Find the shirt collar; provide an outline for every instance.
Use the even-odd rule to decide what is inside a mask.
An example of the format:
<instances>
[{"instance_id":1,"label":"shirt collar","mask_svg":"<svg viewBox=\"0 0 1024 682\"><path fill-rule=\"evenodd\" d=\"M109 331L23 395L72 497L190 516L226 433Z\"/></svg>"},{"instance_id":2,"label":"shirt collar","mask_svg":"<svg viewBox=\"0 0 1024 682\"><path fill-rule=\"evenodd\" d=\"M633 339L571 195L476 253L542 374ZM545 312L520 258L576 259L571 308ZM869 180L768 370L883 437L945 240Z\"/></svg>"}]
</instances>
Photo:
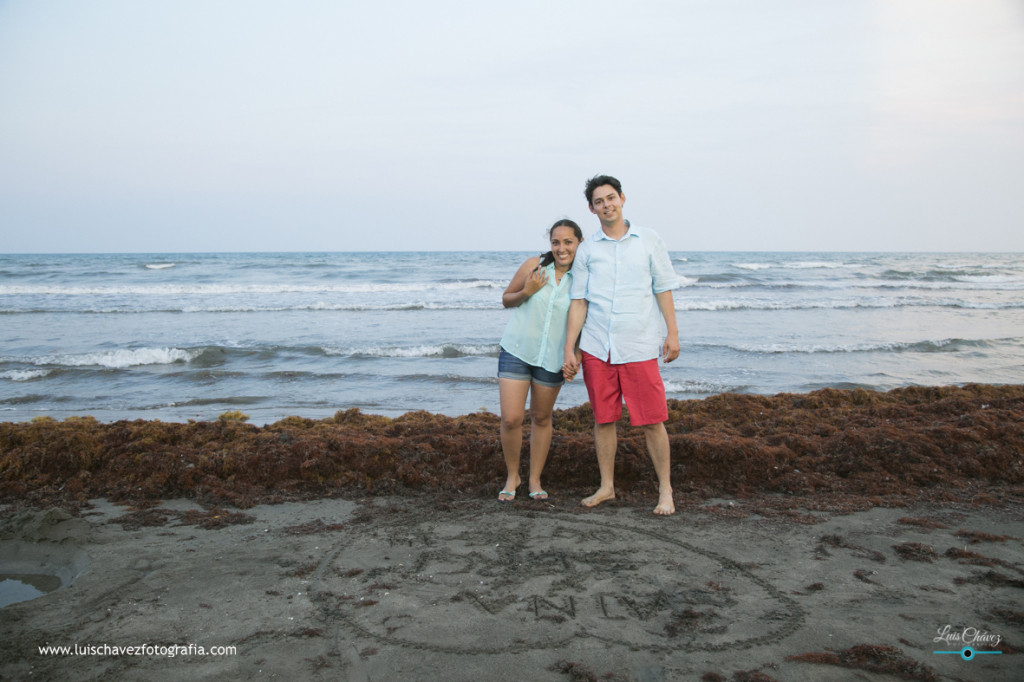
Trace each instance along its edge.
<instances>
[{"instance_id":1,"label":"shirt collar","mask_svg":"<svg viewBox=\"0 0 1024 682\"><path fill-rule=\"evenodd\" d=\"M595 234L594 239L600 240L602 239L610 241L622 241L631 236L636 237L640 236L634 231L633 227L627 219L626 223L627 227L627 231L620 240L615 240L609 237L604 233L603 228L599 228Z\"/></svg>"}]
</instances>

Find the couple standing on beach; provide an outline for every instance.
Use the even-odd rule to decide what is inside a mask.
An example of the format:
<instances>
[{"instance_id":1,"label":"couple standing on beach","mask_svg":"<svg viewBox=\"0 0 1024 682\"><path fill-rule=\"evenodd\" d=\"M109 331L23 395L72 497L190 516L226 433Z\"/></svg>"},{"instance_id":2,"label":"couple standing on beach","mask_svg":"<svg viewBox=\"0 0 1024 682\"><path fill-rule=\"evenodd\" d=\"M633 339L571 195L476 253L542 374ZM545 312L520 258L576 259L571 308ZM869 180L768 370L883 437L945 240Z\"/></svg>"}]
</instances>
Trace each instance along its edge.
<instances>
[{"instance_id":1,"label":"couple standing on beach","mask_svg":"<svg viewBox=\"0 0 1024 682\"><path fill-rule=\"evenodd\" d=\"M616 425L625 399L632 425L642 427L659 482L659 501L653 513L667 516L675 511L670 480L670 445L664 423L668 417L665 391L658 367L659 354L669 363L679 356L678 332L671 290L680 286L664 243L654 231L629 225L622 212L625 199L619 180L601 174L587 181L585 192L590 211L600 219L601 229L585 242L580 227L571 220L558 220L549 231L551 251L522 263L502 297L503 306L517 308L501 340L498 371L501 411L501 443L509 475L498 501L512 502L520 483L519 470L523 420L528 393L531 417L529 494L532 499L548 498L539 481L551 443L553 406L564 380L571 381L582 367L595 421L595 447L602 481L597 492L581 501L589 508L615 497L613 482L617 444ZM662 341L661 317L668 329Z\"/></svg>"}]
</instances>

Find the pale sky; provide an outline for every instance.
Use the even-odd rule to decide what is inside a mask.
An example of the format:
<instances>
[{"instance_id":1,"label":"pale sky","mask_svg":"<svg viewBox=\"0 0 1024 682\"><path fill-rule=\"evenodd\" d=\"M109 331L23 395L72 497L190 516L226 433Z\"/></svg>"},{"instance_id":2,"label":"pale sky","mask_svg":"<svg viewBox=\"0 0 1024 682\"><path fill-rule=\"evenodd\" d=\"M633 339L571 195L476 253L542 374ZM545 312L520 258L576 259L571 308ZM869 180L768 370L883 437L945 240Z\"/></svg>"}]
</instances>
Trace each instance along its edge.
<instances>
[{"instance_id":1,"label":"pale sky","mask_svg":"<svg viewBox=\"0 0 1024 682\"><path fill-rule=\"evenodd\" d=\"M439 250L537 250L551 221L568 216L592 233L598 226L581 193L587 177L606 172L622 180L630 221L657 230L672 250L863 251L1024 251L1024 3L1020 0L674 0L666 2L265 2L254 0L185 2L0 0L0 252L91 252Z\"/></svg>"}]
</instances>

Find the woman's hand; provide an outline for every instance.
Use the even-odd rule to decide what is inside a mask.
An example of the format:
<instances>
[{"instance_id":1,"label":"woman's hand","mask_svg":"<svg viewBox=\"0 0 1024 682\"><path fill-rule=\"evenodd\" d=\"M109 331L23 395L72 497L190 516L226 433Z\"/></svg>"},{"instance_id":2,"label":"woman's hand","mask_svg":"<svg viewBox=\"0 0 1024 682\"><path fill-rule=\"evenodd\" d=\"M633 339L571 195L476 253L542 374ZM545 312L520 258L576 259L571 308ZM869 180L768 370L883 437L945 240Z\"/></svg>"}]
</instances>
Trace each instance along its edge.
<instances>
[{"instance_id":1,"label":"woman's hand","mask_svg":"<svg viewBox=\"0 0 1024 682\"><path fill-rule=\"evenodd\" d=\"M578 373L581 368L582 358L582 351L576 347L573 359L575 362L571 364L568 360L563 364L562 371L566 381L571 382Z\"/></svg>"},{"instance_id":2,"label":"woman's hand","mask_svg":"<svg viewBox=\"0 0 1024 682\"><path fill-rule=\"evenodd\" d=\"M564 352L564 363L562 369L563 375L567 381L571 382L578 372L580 368L581 355L579 360L577 359L576 354L572 349L566 349Z\"/></svg>"},{"instance_id":3,"label":"woman's hand","mask_svg":"<svg viewBox=\"0 0 1024 682\"><path fill-rule=\"evenodd\" d=\"M547 283L547 275L539 265L541 259L535 256L528 259L520 266L502 295L502 303L505 308L518 307L541 289Z\"/></svg>"},{"instance_id":4,"label":"woman's hand","mask_svg":"<svg viewBox=\"0 0 1024 682\"><path fill-rule=\"evenodd\" d=\"M533 295L542 289L547 282L548 277L546 272L539 266L530 271L522 291L528 297Z\"/></svg>"}]
</instances>

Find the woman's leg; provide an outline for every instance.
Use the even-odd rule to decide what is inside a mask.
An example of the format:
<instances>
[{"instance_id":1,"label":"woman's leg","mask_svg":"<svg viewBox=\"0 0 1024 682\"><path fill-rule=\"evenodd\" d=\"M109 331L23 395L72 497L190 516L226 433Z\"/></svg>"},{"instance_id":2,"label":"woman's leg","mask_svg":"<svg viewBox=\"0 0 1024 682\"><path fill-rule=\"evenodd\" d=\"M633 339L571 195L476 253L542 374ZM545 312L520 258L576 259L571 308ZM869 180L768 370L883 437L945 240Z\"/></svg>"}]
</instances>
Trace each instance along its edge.
<instances>
[{"instance_id":1,"label":"woman's leg","mask_svg":"<svg viewBox=\"0 0 1024 682\"><path fill-rule=\"evenodd\" d=\"M529 491L535 493L543 491L540 480L548 455L552 434L552 412L560 387L549 387L533 382L531 386L531 402L530 406L531 420Z\"/></svg>"},{"instance_id":2,"label":"woman's leg","mask_svg":"<svg viewBox=\"0 0 1024 682\"><path fill-rule=\"evenodd\" d=\"M500 431L501 444L508 473L503 490L513 492L521 483L519 472L520 456L522 445L522 426L525 410L525 405L531 382L513 379L498 378L501 414ZM500 495L499 500L505 501L509 496Z\"/></svg>"}]
</instances>

